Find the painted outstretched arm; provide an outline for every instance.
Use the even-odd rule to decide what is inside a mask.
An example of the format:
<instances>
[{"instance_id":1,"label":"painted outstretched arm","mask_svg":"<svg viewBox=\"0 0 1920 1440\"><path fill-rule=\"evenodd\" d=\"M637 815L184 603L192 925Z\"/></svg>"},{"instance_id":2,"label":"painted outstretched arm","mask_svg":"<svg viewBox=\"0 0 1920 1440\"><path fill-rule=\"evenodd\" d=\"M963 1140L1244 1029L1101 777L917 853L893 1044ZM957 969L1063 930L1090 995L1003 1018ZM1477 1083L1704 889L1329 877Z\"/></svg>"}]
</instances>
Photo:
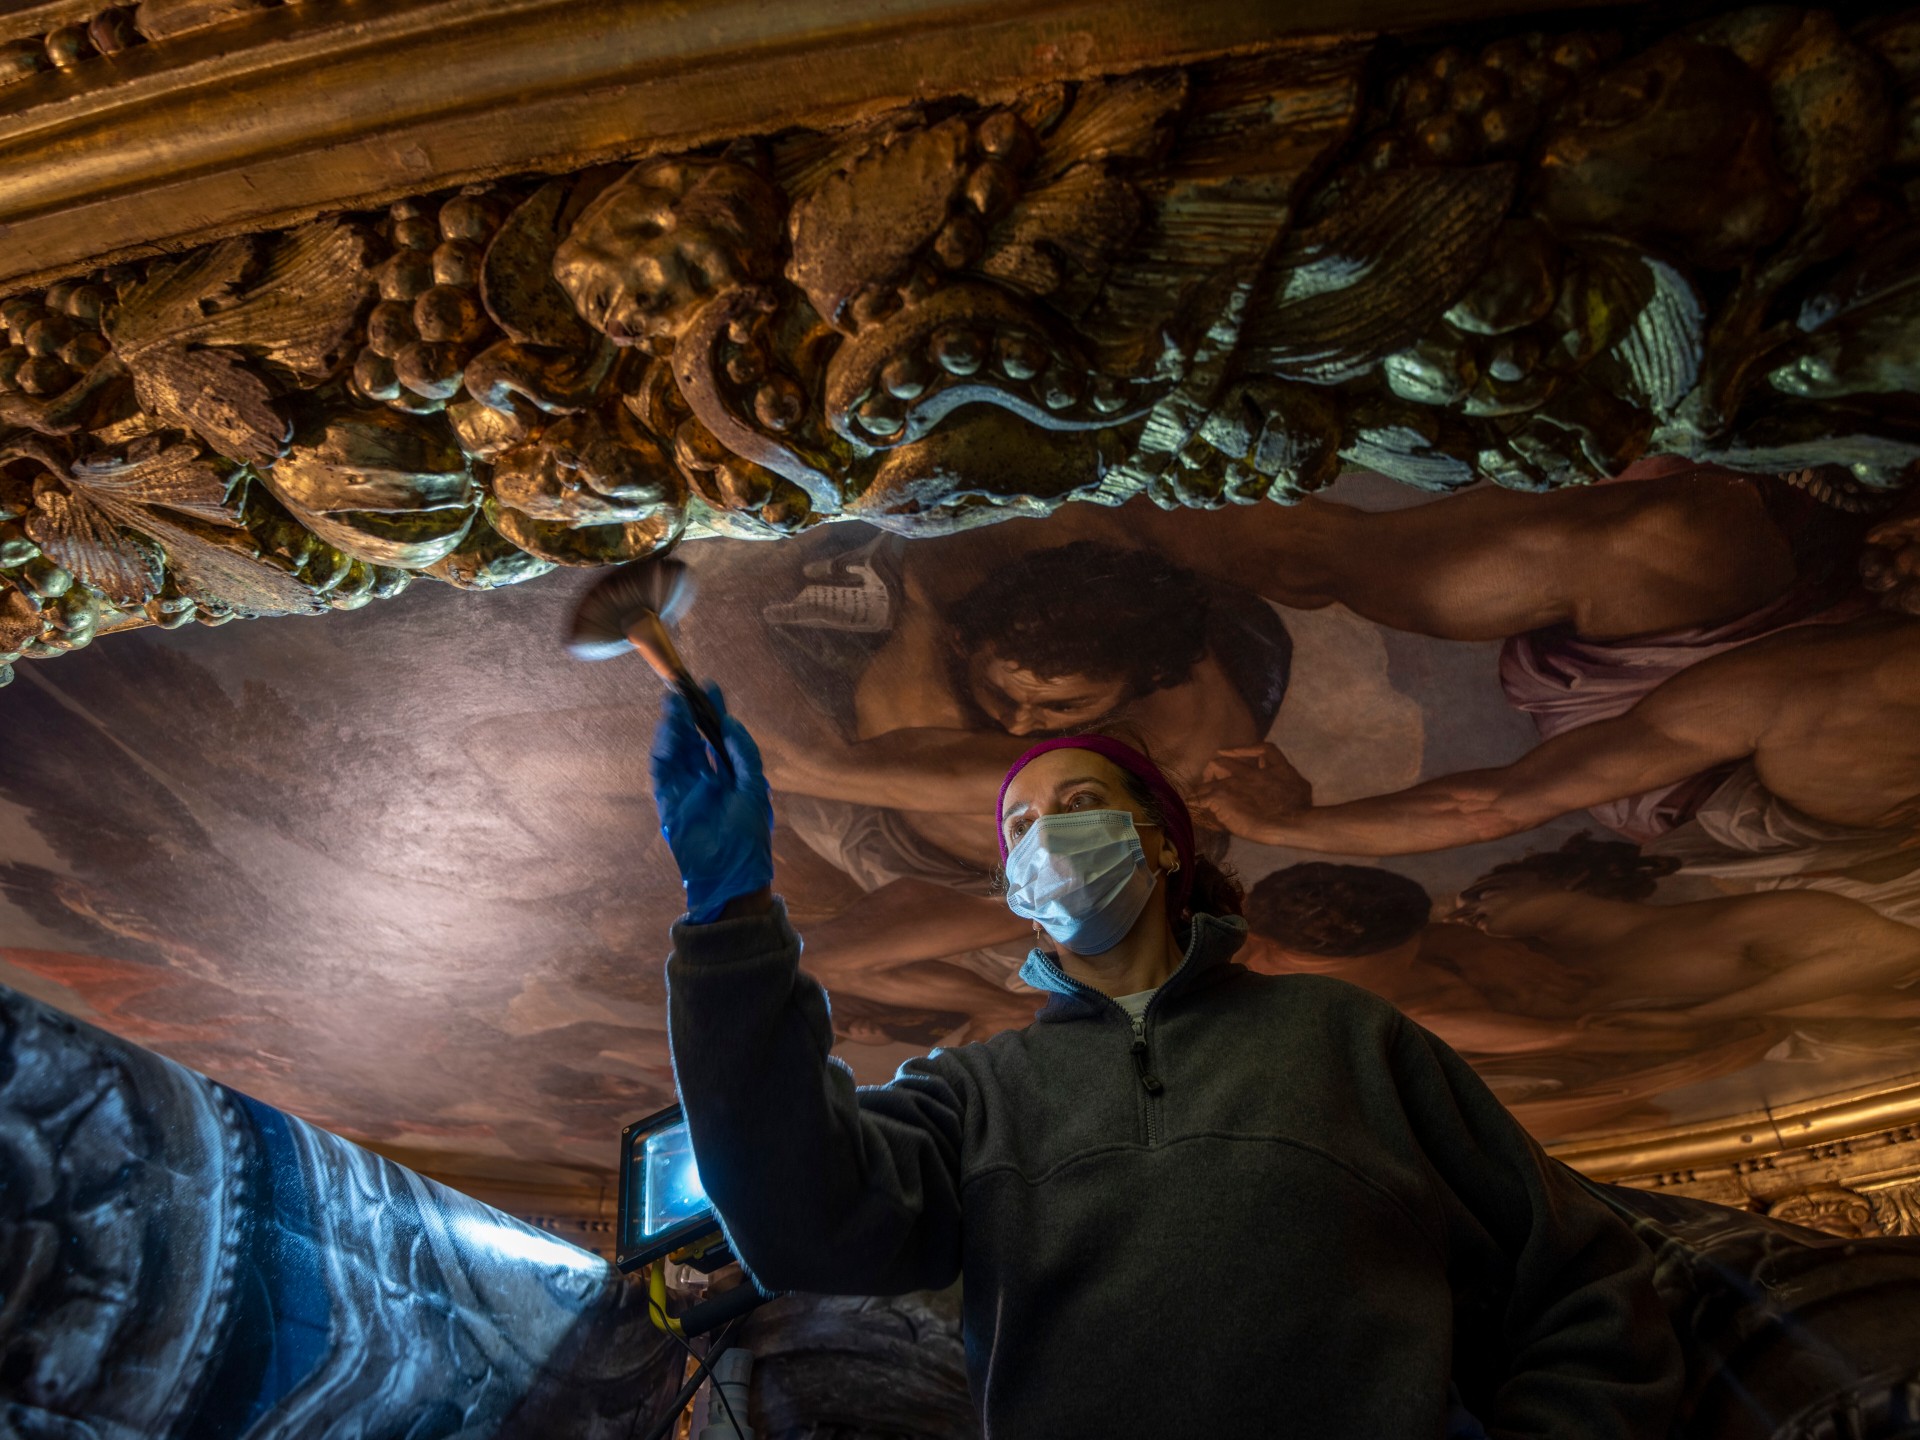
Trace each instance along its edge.
<instances>
[{"instance_id":1,"label":"painted outstretched arm","mask_svg":"<svg viewBox=\"0 0 1920 1440\"><path fill-rule=\"evenodd\" d=\"M1676 1051L1685 1041L1667 1031L1587 1030L1573 1022L1521 1016L1488 1009L1432 1010L1408 1009L1407 1014L1461 1053L1471 1057L1580 1053L1599 1054L1667 1053Z\"/></svg>"},{"instance_id":2,"label":"painted outstretched arm","mask_svg":"<svg viewBox=\"0 0 1920 1440\"><path fill-rule=\"evenodd\" d=\"M1033 743L1030 737L944 728L901 729L860 741L846 741L810 714L795 726L765 727L770 738L765 744L767 774L774 788L784 792L915 811L991 815L1006 767Z\"/></svg>"},{"instance_id":3,"label":"painted outstretched arm","mask_svg":"<svg viewBox=\"0 0 1920 1440\"><path fill-rule=\"evenodd\" d=\"M749 625L730 635L728 645L708 647L708 663L759 741L767 778L775 791L908 810L990 815L1003 771L1031 742L1000 734L949 728L902 729L861 741L849 741L790 679L764 627Z\"/></svg>"},{"instance_id":4,"label":"painted outstretched arm","mask_svg":"<svg viewBox=\"0 0 1920 1440\"><path fill-rule=\"evenodd\" d=\"M1222 751L1195 800L1233 833L1256 842L1322 853L1388 856L1429 852L1496 839L1533 828L1559 816L1668 784L1754 753L1755 731L1717 702L1721 688L1699 681L1709 662L1664 684L1626 715L1563 732L1508 766L1440 777L1395 793L1329 806L1302 803L1305 783L1274 748Z\"/></svg>"},{"instance_id":5,"label":"painted outstretched arm","mask_svg":"<svg viewBox=\"0 0 1920 1440\"><path fill-rule=\"evenodd\" d=\"M918 962L933 962L962 952L1016 941L1032 935L1032 922L1014 916L1000 897L966 894L929 881L903 877L860 896L836 916L809 924L806 935L804 966L830 984L838 980L855 980L862 991L878 999L898 999L866 983L867 978ZM915 1004L930 1004L924 996Z\"/></svg>"}]
</instances>

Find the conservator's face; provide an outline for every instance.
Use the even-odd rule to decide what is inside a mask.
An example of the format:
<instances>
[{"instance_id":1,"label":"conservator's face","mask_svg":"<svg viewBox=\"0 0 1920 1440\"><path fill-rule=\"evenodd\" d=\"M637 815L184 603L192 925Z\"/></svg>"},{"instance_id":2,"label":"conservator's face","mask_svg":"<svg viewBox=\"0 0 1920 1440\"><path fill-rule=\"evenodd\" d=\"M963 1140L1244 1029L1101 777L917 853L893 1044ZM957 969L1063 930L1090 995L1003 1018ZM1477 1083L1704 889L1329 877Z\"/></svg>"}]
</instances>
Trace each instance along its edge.
<instances>
[{"instance_id":1,"label":"conservator's face","mask_svg":"<svg viewBox=\"0 0 1920 1440\"><path fill-rule=\"evenodd\" d=\"M1124 772L1104 757L1088 750L1062 749L1042 754L1022 769L1008 789L1002 808L1002 827L1010 851L1040 816L1090 810L1119 810L1132 816L1150 858L1163 870L1175 859L1171 845L1159 840L1160 831L1126 787Z\"/></svg>"},{"instance_id":2,"label":"conservator's face","mask_svg":"<svg viewBox=\"0 0 1920 1440\"><path fill-rule=\"evenodd\" d=\"M1023 768L1009 786L1002 805L1002 831L1010 852L1043 816L1092 811L1117 811L1131 816L1149 864L1163 875L1177 862L1177 851L1161 827L1152 822L1126 786L1126 773L1106 758L1089 750L1061 749L1042 754ZM1144 925L1165 927L1164 890L1157 882L1146 907L1135 918L1129 935ZM1072 942L1035 924L1036 937L1044 934L1064 952L1072 949Z\"/></svg>"},{"instance_id":3,"label":"conservator's face","mask_svg":"<svg viewBox=\"0 0 1920 1440\"><path fill-rule=\"evenodd\" d=\"M1128 696L1122 679L1098 679L1082 675L1047 677L1022 668L989 651L973 658L969 664L969 682L973 701L1010 735L1039 735L1070 732L1089 726L1115 712Z\"/></svg>"}]
</instances>

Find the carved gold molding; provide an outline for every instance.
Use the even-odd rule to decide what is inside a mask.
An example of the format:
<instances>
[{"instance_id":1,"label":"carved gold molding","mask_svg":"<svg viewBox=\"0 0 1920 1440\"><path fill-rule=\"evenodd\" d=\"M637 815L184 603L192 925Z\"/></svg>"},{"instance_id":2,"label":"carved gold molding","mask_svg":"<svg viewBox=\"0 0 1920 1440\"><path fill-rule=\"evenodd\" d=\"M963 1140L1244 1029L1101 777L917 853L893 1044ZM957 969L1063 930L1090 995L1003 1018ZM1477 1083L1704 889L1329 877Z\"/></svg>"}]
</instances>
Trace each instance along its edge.
<instances>
[{"instance_id":1,"label":"carved gold molding","mask_svg":"<svg viewBox=\"0 0 1920 1440\"><path fill-rule=\"evenodd\" d=\"M1695 1125L1670 1127L1588 1141L1574 1140L1550 1148L1559 1158L1598 1178L1625 1180L1664 1174L1676 1175L1760 1156L1778 1155L1801 1148L1853 1141L1866 1136L1898 1133L1920 1124L1920 1074L1854 1090Z\"/></svg>"},{"instance_id":2,"label":"carved gold molding","mask_svg":"<svg viewBox=\"0 0 1920 1440\"><path fill-rule=\"evenodd\" d=\"M1275 37L1272 15L1234 3L1125 7L899 0L854 12L727 2L690 9L566 0L320 0L258 8L232 0L149 0L113 11L114 41L162 19L230 17L88 58L113 27L38 6L60 28L24 39L65 62L0 87L0 207L18 274L63 274L0 300L0 684L17 656L50 657L123 627L355 608L425 577L485 589L566 565L619 564L704 536L771 539L844 518L926 535L1083 500L1209 507L1298 499L1356 464L1434 491L1488 480L1526 490L1592 482L1651 452L1797 472L1825 500L1886 510L1916 473L1920 206L1920 11L1849 25L1822 9L1740 10L1665 32L1658 17L1598 28L1579 15L1389 41L1360 35ZM1903 528L1869 554L1867 577L1894 607L1920 607ZM283 230L258 227L401 189L385 210L333 209ZM101 260L196 240L177 255L106 265Z\"/></svg>"},{"instance_id":3,"label":"carved gold molding","mask_svg":"<svg viewBox=\"0 0 1920 1440\"><path fill-rule=\"evenodd\" d=\"M1549 1146L1555 1157L1598 1179L1732 1205L1833 1233L1920 1235L1920 1079L1918 1075L1720 1120Z\"/></svg>"},{"instance_id":4,"label":"carved gold molding","mask_svg":"<svg viewBox=\"0 0 1920 1440\"><path fill-rule=\"evenodd\" d=\"M802 124L826 129L889 106L956 94L990 102L1035 85L1184 63L1310 33L1362 33L1550 7L1536 0L912 0L765 4L758 0L708 0L691 5L595 0L314 0L289 5L236 0L149 0L137 6L41 4L0 21L0 38L13 40L14 83L0 86L0 287L43 283L82 263L99 263L513 172L566 170ZM103 33L130 41L109 56L88 53ZM138 44L142 27L157 27L159 39Z\"/></svg>"}]
</instances>

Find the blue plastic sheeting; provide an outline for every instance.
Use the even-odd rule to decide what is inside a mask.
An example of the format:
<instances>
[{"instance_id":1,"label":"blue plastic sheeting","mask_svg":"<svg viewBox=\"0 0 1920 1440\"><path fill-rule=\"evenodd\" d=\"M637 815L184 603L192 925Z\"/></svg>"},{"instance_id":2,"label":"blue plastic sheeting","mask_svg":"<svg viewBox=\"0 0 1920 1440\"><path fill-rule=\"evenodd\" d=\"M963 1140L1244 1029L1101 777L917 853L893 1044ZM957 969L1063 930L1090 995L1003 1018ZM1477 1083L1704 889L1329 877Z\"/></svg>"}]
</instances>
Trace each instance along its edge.
<instances>
[{"instance_id":1,"label":"blue plastic sheeting","mask_svg":"<svg viewBox=\"0 0 1920 1440\"><path fill-rule=\"evenodd\" d=\"M631 1287L594 1255L9 989L0 990L0 1424L24 1440L294 1440L298 1437L589 1437L623 1435L636 1405L671 1388L680 1371Z\"/></svg>"}]
</instances>

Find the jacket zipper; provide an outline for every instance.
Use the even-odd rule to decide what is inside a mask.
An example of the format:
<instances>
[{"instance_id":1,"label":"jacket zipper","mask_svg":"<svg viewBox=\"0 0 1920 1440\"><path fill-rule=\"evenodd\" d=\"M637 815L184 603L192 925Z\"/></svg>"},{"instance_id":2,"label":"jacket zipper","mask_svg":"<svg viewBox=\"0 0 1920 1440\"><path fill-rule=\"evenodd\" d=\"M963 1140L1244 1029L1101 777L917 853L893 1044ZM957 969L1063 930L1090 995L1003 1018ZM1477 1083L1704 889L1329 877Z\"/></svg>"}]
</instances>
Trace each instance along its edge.
<instances>
[{"instance_id":1,"label":"jacket zipper","mask_svg":"<svg viewBox=\"0 0 1920 1440\"><path fill-rule=\"evenodd\" d=\"M1140 1084L1145 1092L1145 1119L1146 1143L1150 1148L1158 1143L1160 1100L1165 1087L1152 1066L1148 1032L1153 1010L1165 988L1190 962L1199 940L1199 927L1196 922L1191 928L1189 940L1180 965L1156 991L1135 1026L1131 1050Z\"/></svg>"},{"instance_id":2,"label":"jacket zipper","mask_svg":"<svg viewBox=\"0 0 1920 1440\"><path fill-rule=\"evenodd\" d=\"M1097 998L1129 1020L1133 1033L1130 1049L1138 1080L1145 1093L1145 1139L1149 1148L1157 1143L1160 1098L1164 1091L1164 1084L1152 1067L1150 1045L1147 1030L1154 1009L1167 985L1184 970L1191 960L1199 942L1200 931L1197 922L1192 928L1181 963L1156 991L1139 1021L1134 1023L1111 997L1066 975L1054 966L1055 973L1075 992L1087 997Z\"/></svg>"},{"instance_id":3,"label":"jacket zipper","mask_svg":"<svg viewBox=\"0 0 1920 1440\"><path fill-rule=\"evenodd\" d=\"M1131 1051L1140 1083L1146 1093L1145 1110L1146 1143L1150 1147L1157 1143L1157 1098L1164 1090L1163 1084L1151 1067L1148 1041L1144 1034L1144 1016L1135 1029L1131 1047Z\"/></svg>"}]
</instances>

